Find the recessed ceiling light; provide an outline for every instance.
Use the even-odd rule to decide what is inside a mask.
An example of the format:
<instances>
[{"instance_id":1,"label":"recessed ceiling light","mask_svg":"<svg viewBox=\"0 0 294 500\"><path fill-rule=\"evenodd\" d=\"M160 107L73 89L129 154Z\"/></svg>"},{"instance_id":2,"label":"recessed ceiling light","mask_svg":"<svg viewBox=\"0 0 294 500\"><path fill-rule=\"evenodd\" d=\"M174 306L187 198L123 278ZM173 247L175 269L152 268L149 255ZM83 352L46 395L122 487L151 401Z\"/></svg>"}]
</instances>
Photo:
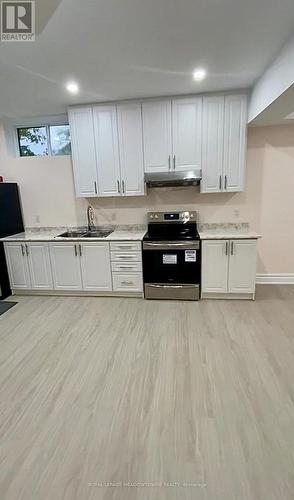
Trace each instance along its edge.
<instances>
[{"instance_id":1,"label":"recessed ceiling light","mask_svg":"<svg viewBox=\"0 0 294 500\"><path fill-rule=\"evenodd\" d=\"M196 81L201 81L205 78L207 74L206 70L201 68L198 68L193 71L193 79Z\"/></svg>"},{"instance_id":2,"label":"recessed ceiling light","mask_svg":"<svg viewBox=\"0 0 294 500\"><path fill-rule=\"evenodd\" d=\"M75 82L71 81L66 84L66 87L67 91L71 93L72 94L77 94L79 91L79 85Z\"/></svg>"}]
</instances>

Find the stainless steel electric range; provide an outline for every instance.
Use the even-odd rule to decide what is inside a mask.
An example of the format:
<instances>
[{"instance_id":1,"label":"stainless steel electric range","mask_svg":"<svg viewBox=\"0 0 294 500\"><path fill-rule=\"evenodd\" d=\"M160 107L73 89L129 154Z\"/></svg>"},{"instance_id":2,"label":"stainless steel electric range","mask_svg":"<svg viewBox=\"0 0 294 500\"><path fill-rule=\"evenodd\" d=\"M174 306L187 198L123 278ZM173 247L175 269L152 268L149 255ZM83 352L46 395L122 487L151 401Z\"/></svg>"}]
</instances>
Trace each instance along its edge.
<instances>
[{"instance_id":1,"label":"stainless steel electric range","mask_svg":"<svg viewBox=\"0 0 294 500\"><path fill-rule=\"evenodd\" d=\"M165 299L188 300L199 300L200 296L201 272L201 251L200 238L197 230L196 213L192 212L183 211L181 212L152 212L148 213L148 231L143 240L143 263L144 291L146 299Z\"/></svg>"}]
</instances>

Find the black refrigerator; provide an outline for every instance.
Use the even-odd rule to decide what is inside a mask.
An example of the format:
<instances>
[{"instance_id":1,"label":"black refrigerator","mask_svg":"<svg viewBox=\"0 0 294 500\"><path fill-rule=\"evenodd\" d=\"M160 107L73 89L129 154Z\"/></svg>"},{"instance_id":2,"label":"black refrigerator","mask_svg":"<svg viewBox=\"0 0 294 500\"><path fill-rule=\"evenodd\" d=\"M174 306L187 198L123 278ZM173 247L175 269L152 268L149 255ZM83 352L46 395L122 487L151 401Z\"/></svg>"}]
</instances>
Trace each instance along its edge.
<instances>
[{"instance_id":1,"label":"black refrigerator","mask_svg":"<svg viewBox=\"0 0 294 500\"><path fill-rule=\"evenodd\" d=\"M23 232L24 228L20 198L17 184L13 183L4 183L0 182L0 238ZM7 268L3 243L0 241L0 300L8 297L11 293Z\"/></svg>"}]
</instances>

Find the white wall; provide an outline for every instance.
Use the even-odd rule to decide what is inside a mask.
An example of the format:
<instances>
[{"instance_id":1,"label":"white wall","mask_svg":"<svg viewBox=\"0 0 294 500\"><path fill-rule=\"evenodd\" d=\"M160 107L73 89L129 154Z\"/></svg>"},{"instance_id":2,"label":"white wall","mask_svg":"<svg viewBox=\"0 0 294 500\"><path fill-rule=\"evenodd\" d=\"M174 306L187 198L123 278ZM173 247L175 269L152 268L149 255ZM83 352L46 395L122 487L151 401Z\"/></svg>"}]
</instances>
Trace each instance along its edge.
<instances>
[{"instance_id":1,"label":"white wall","mask_svg":"<svg viewBox=\"0 0 294 500\"><path fill-rule=\"evenodd\" d=\"M85 223L87 202L91 202L96 210L98 223L137 224L145 223L147 210L158 210L192 209L198 211L200 222L249 222L253 229L261 233L263 237L259 243L258 272L262 274L271 273L294 273L294 125L274 127L257 127L249 129L247 179L245 193L202 195L193 188L152 190L147 197L76 200L74 192L71 161L70 157L40 158L12 158L8 156L2 133L0 130L0 173L5 179L18 182L20 186L26 226L50 226L73 225ZM36 216L40 216L40 222L36 222Z\"/></svg>"}]
</instances>

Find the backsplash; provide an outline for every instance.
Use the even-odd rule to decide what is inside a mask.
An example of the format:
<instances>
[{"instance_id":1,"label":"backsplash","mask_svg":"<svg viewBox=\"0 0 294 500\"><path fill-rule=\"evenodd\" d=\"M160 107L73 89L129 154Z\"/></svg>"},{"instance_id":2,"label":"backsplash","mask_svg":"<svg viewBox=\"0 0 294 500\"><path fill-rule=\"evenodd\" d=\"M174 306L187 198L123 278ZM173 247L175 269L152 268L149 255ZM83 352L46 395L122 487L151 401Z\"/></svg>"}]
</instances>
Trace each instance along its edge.
<instances>
[{"instance_id":1,"label":"backsplash","mask_svg":"<svg viewBox=\"0 0 294 500\"><path fill-rule=\"evenodd\" d=\"M76 210L77 214L78 224L82 226L85 222L87 204L91 204L95 212L97 225L143 224L146 224L146 214L150 211L176 211L180 210L197 211L197 222L221 223L225 223L229 222L236 223L247 221L254 225L254 216L251 212L245 193L236 193L202 194L194 187L188 187L184 188L158 188L149 190L147 196L122 198L90 198L80 203Z\"/></svg>"}]
</instances>

